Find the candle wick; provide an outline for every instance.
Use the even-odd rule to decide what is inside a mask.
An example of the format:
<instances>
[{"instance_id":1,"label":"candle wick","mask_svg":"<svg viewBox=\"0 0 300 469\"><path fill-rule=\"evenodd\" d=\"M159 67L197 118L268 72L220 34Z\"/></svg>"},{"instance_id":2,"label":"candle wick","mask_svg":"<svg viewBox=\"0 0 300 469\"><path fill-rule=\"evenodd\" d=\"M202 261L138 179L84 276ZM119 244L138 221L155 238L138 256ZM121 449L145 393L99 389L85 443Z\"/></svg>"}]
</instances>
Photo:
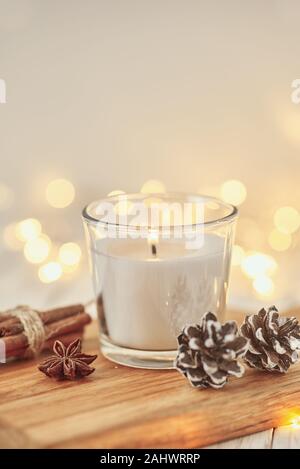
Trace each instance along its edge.
<instances>
[{"instance_id":1,"label":"candle wick","mask_svg":"<svg viewBox=\"0 0 300 469\"><path fill-rule=\"evenodd\" d=\"M152 256L155 257L156 257L157 253L157 249L155 244L151 244L151 248Z\"/></svg>"}]
</instances>

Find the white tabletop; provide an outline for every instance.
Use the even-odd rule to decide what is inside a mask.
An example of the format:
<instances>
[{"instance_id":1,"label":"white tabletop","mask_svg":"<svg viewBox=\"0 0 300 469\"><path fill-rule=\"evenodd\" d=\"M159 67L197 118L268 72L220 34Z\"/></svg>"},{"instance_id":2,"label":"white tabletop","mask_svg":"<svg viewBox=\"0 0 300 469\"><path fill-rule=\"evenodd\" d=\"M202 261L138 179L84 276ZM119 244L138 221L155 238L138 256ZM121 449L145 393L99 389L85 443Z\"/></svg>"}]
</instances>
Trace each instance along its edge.
<instances>
[{"instance_id":1,"label":"white tabletop","mask_svg":"<svg viewBox=\"0 0 300 469\"><path fill-rule=\"evenodd\" d=\"M256 433L210 446L207 448L214 449L300 449L300 424L298 429L289 425L268 430L262 432Z\"/></svg>"}]
</instances>

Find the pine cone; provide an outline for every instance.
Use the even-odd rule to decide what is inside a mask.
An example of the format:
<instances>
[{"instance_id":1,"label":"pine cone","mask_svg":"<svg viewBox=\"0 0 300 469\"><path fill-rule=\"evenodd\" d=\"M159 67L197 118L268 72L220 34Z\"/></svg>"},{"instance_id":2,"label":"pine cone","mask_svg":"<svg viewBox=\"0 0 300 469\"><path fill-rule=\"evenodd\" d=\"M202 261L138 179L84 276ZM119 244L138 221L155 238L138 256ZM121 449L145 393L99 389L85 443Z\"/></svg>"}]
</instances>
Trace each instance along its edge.
<instances>
[{"instance_id":1,"label":"pine cone","mask_svg":"<svg viewBox=\"0 0 300 469\"><path fill-rule=\"evenodd\" d=\"M298 354L297 352L300 348L300 328L298 321L295 317L288 318L280 316L275 306L271 306L268 310L262 309L256 314L247 316L241 328L242 335L249 340L249 348L244 358L246 362L250 367L270 371L274 371L286 373L290 366L298 360Z\"/></svg>"},{"instance_id":2,"label":"pine cone","mask_svg":"<svg viewBox=\"0 0 300 469\"><path fill-rule=\"evenodd\" d=\"M176 369L182 373L189 381L191 385L195 387L206 388L210 386L217 389L223 387L226 383L230 375L238 377L242 376L244 371L243 366L238 363L237 358L241 356L245 353L248 341L243 337L239 336L236 321L230 321L222 325L214 314L207 312L203 317L200 325L194 325L186 326L177 339L179 344L178 353L175 363Z\"/></svg>"}]
</instances>

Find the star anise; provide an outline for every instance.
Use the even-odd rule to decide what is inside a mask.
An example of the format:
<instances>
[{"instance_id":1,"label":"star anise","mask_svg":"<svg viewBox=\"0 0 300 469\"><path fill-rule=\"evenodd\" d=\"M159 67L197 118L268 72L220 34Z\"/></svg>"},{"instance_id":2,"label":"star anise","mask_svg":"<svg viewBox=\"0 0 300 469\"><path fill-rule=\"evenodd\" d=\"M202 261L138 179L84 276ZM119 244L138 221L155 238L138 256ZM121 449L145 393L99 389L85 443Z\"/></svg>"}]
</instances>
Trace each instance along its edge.
<instances>
[{"instance_id":1,"label":"star anise","mask_svg":"<svg viewBox=\"0 0 300 469\"><path fill-rule=\"evenodd\" d=\"M76 378L80 378L91 374L95 369L89 366L97 357L97 355L88 355L81 352L81 340L76 338L67 348L60 340L56 340L53 347L53 350L55 354L46 359L37 368L51 378L75 380Z\"/></svg>"}]
</instances>

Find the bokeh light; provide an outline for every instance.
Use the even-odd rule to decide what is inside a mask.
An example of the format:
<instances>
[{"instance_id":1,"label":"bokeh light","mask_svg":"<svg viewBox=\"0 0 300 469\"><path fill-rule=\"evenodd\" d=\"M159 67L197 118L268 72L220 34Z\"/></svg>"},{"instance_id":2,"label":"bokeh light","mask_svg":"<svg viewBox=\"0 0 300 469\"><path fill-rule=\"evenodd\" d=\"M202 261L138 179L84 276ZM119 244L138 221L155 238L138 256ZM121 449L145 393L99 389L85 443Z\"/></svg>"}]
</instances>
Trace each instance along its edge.
<instances>
[{"instance_id":1,"label":"bokeh light","mask_svg":"<svg viewBox=\"0 0 300 469\"><path fill-rule=\"evenodd\" d=\"M2 211L6 210L11 207L12 204L14 199L14 194L12 190L5 184L4 183L0 183L0 211Z\"/></svg>"},{"instance_id":2,"label":"bokeh light","mask_svg":"<svg viewBox=\"0 0 300 469\"><path fill-rule=\"evenodd\" d=\"M157 205L159 205L164 201L161 198L157 197L146 197L144 201L145 206L150 208Z\"/></svg>"},{"instance_id":3,"label":"bokeh light","mask_svg":"<svg viewBox=\"0 0 300 469\"><path fill-rule=\"evenodd\" d=\"M253 287L254 289L259 295L267 297L272 295L274 291L274 284L271 278L265 275L261 275L256 277L253 281Z\"/></svg>"},{"instance_id":4,"label":"bokeh light","mask_svg":"<svg viewBox=\"0 0 300 469\"><path fill-rule=\"evenodd\" d=\"M282 417L281 424L281 426L286 426L296 429L300 429L300 411L299 407L294 407L296 408L290 408L286 409Z\"/></svg>"},{"instance_id":5,"label":"bokeh light","mask_svg":"<svg viewBox=\"0 0 300 469\"><path fill-rule=\"evenodd\" d=\"M274 215L274 223L277 229L281 232L285 234L291 234L295 232L299 228L300 224L300 214L295 208L288 206L277 209Z\"/></svg>"},{"instance_id":6,"label":"bokeh light","mask_svg":"<svg viewBox=\"0 0 300 469\"><path fill-rule=\"evenodd\" d=\"M247 191L245 186L241 181L237 180L228 180L222 184L220 194L221 192L221 197L224 202L229 203L234 205L238 205L242 204L245 200L247 195Z\"/></svg>"},{"instance_id":7,"label":"bokeh light","mask_svg":"<svg viewBox=\"0 0 300 469\"><path fill-rule=\"evenodd\" d=\"M120 190L114 190L110 192L107 195L107 197L111 197L120 195L124 195L125 193L124 191Z\"/></svg>"},{"instance_id":8,"label":"bokeh light","mask_svg":"<svg viewBox=\"0 0 300 469\"><path fill-rule=\"evenodd\" d=\"M237 244L233 246L232 253L232 265L235 266L241 265L242 262L245 256L245 252L243 248L239 245Z\"/></svg>"},{"instance_id":9,"label":"bokeh light","mask_svg":"<svg viewBox=\"0 0 300 469\"><path fill-rule=\"evenodd\" d=\"M283 251L288 250L292 243L292 238L290 234L286 234L281 232L276 229L273 229L269 235L268 240L269 244L272 248L273 249L277 251Z\"/></svg>"},{"instance_id":10,"label":"bokeh light","mask_svg":"<svg viewBox=\"0 0 300 469\"><path fill-rule=\"evenodd\" d=\"M77 265L80 261L82 253L79 245L73 242L69 242L64 244L60 247L58 257L59 255L59 261L63 264L67 266L73 266Z\"/></svg>"},{"instance_id":11,"label":"bokeh light","mask_svg":"<svg viewBox=\"0 0 300 469\"><path fill-rule=\"evenodd\" d=\"M166 188L164 184L160 181L158 180L152 179L147 181L143 184L143 185L140 191L141 193L146 194L166 193Z\"/></svg>"},{"instance_id":12,"label":"bokeh light","mask_svg":"<svg viewBox=\"0 0 300 469\"><path fill-rule=\"evenodd\" d=\"M242 270L247 276L251 278L255 278L259 276L266 276L274 274L277 269L277 263L274 258L268 255L261 253L252 253L246 256L243 260L241 264Z\"/></svg>"},{"instance_id":13,"label":"bokeh light","mask_svg":"<svg viewBox=\"0 0 300 469\"><path fill-rule=\"evenodd\" d=\"M24 249L24 255L27 261L31 263L36 264L44 262L48 257L50 252L51 246L51 241L46 235L42 235L37 238L29 241L25 244Z\"/></svg>"},{"instance_id":14,"label":"bokeh light","mask_svg":"<svg viewBox=\"0 0 300 469\"><path fill-rule=\"evenodd\" d=\"M63 271L61 265L57 262L50 262L48 263L43 265L39 268L38 273L39 279L44 283L51 283L57 281L61 276Z\"/></svg>"},{"instance_id":15,"label":"bokeh light","mask_svg":"<svg viewBox=\"0 0 300 469\"><path fill-rule=\"evenodd\" d=\"M36 238L40 235L42 230L41 223L36 219L32 218L28 218L17 223L16 228L16 236L20 241L25 242L32 240Z\"/></svg>"},{"instance_id":16,"label":"bokeh light","mask_svg":"<svg viewBox=\"0 0 300 469\"><path fill-rule=\"evenodd\" d=\"M49 183L46 189L46 199L50 206L57 208L64 208L70 205L73 201L75 197L75 189L73 185L70 181L60 178L62 179L55 179Z\"/></svg>"},{"instance_id":17,"label":"bokeh light","mask_svg":"<svg viewBox=\"0 0 300 469\"><path fill-rule=\"evenodd\" d=\"M18 251L23 249L23 242L19 240L16 236L16 230L17 224L13 223L6 226L3 231L3 240L5 244L9 249L14 251Z\"/></svg>"},{"instance_id":18,"label":"bokeh light","mask_svg":"<svg viewBox=\"0 0 300 469\"><path fill-rule=\"evenodd\" d=\"M291 421L291 424L290 424L292 428L296 429L300 429L300 416L298 416L294 417Z\"/></svg>"}]
</instances>

